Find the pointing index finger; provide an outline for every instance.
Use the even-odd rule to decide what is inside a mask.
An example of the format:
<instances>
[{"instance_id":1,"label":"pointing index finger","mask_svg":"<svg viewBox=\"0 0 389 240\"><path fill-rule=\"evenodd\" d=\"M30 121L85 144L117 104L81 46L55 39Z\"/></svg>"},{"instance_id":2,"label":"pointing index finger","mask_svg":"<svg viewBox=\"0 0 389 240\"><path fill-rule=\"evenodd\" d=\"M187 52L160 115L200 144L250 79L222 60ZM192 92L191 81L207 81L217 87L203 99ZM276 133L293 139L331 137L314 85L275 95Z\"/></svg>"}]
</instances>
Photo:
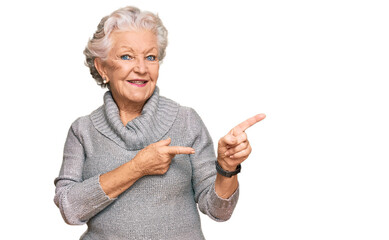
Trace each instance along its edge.
<instances>
[{"instance_id":1,"label":"pointing index finger","mask_svg":"<svg viewBox=\"0 0 389 240\"><path fill-rule=\"evenodd\" d=\"M246 120L238 125L232 129L230 133L235 136L239 135L240 134L258 122L262 120L266 117L266 115L262 113L263 114L258 114Z\"/></svg>"},{"instance_id":2,"label":"pointing index finger","mask_svg":"<svg viewBox=\"0 0 389 240\"><path fill-rule=\"evenodd\" d=\"M193 154L195 153L194 149L190 147L176 146L170 146L166 147L168 148L168 153L173 155L184 154Z\"/></svg>"}]
</instances>

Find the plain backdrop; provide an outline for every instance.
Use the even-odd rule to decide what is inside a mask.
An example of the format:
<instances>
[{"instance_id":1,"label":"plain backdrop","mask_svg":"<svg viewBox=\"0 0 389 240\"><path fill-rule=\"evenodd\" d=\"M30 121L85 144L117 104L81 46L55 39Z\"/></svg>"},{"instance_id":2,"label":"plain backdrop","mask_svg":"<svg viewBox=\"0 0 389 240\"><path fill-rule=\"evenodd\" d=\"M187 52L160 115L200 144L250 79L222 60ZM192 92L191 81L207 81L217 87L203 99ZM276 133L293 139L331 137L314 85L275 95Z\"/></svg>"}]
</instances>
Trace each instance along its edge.
<instances>
[{"instance_id":1,"label":"plain backdrop","mask_svg":"<svg viewBox=\"0 0 389 240\"><path fill-rule=\"evenodd\" d=\"M250 239L269 240L294 239L389 239L389 110L389 70L389 7L387 1L369 0L337 0L207 1L100 1L94 0L66 1L14 1L0 2L1 35L0 39L1 123L1 172L0 176L2 229L0 238L15 239L78 239L87 227L66 225L53 201L55 187L53 181L60 169L64 142L71 123L80 116L87 115L102 104L103 90L97 86L84 65L83 50L89 37L93 34L101 18L120 7L133 5L159 14L170 33L166 57L160 69L159 86L162 94L183 105L193 107L200 114L215 142L237 124L257 113L267 113L267 119L246 130L254 152L242 166L242 172L239 176L241 191L239 202L231 219L224 223L217 223L202 215L202 228L208 240Z\"/></svg>"}]
</instances>

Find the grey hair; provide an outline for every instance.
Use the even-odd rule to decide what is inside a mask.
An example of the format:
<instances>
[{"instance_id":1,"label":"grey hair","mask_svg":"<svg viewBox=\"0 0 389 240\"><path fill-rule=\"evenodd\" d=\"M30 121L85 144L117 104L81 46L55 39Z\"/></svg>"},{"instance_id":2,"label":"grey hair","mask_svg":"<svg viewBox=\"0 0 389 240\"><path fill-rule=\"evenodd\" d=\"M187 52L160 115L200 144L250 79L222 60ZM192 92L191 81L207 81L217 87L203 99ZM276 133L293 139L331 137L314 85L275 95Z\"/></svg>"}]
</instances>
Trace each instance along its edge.
<instances>
[{"instance_id":1,"label":"grey hair","mask_svg":"<svg viewBox=\"0 0 389 240\"><path fill-rule=\"evenodd\" d=\"M141 11L135 7L128 6L119 9L107 16L103 17L97 27L97 29L93 36L88 42L84 52L86 58L85 65L90 68L90 73L97 83L99 85L103 88L107 87L108 84L103 82L103 79L98 72L94 64L94 59L99 58L103 61L106 60L111 46L110 39L109 39L112 32L116 30L136 30L143 29L152 31L157 36L158 52L158 60L162 61L166 53L165 51L168 43L167 38L168 32L158 15L152 13L147 11Z\"/></svg>"}]
</instances>

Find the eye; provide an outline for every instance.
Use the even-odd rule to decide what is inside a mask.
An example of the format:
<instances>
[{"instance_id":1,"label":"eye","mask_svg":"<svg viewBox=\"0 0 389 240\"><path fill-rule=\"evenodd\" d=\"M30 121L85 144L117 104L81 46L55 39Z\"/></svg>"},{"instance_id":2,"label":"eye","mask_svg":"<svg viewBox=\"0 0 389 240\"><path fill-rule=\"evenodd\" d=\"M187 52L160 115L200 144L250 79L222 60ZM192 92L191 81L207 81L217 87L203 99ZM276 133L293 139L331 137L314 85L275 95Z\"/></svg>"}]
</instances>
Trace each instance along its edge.
<instances>
[{"instance_id":1,"label":"eye","mask_svg":"<svg viewBox=\"0 0 389 240\"><path fill-rule=\"evenodd\" d=\"M126 54L127 55L122 55L121 58L123 60L131 60L132 58L130 55Z\"/></svg>"},{"instance_id":2,"label":"eye","mask_svg":"<svg viewBox=\"0 0 389 240\"><path fill-rule=\"evenodd\" d=\"M156 56L152 55L150 55L145 58L149 61L156 61Z\"/></svg>"}]
</instances>

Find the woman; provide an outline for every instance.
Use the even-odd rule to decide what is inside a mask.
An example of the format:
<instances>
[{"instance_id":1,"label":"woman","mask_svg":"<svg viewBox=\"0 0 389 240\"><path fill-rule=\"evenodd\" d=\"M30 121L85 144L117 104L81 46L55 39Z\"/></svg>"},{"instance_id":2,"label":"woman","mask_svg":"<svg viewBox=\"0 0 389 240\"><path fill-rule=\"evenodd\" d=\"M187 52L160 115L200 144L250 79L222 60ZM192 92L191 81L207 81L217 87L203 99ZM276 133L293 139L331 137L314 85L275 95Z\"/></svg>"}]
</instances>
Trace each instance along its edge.
<instances>
[{"instance_id":1,"label":"woman","mask_svg":"<svg viewBox=\"0 0 389 240\"><path fill-rule=\"evenodd\" d=\"M181 106L171 100L159 95L157 84L160 62L164 57L167 44L167 31L158 16L132 7L125 7L102 19L96 32L84 51L87 65L98 84L109 89L104 96L104 105L87 116L78 119L71 125L65 145L63 162L59 176L55 179L56 193L54 201L59 208L64 219L69 224L88 224L88 229L80 239L204 239L201 229L197 205L201 211L216 221L224 221L230 218L238 199L238 183L236 174L240 171L240 165L250 154L251 148L244 131L249 127L265 117L262 113L247 120L234 128L218 142L218 157L216 158L210 136L199 116L193 109Z\"/></svg>"}]
</instances>

